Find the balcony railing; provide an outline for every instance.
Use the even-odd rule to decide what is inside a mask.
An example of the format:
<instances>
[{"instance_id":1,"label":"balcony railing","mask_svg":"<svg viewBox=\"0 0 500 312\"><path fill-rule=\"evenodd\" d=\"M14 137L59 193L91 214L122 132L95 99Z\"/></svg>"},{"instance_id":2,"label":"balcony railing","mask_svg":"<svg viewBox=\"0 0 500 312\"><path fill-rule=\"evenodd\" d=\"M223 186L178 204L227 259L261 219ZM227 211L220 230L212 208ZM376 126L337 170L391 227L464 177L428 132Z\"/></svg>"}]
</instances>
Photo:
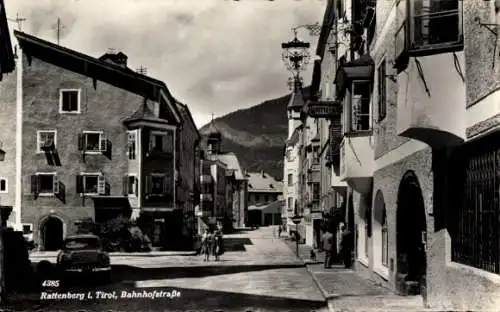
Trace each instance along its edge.
<instances>
[{"instance_id":1,"label":"balcony railing","mask_svg":"<svg viewBox=\"0 0 500 312\"><path fill-rule=\"evenodd\" d=\"M200 182L203 183L211 183L213 181L212 176L207 174L204 174L200 176Z\"/></svg>"},{"instance_id":2,"label":"balcony railing","mask_svg":"<svg viewBox=\"0 0 500 312\"><path fill-rule=\"evenodd\" d=\"M202 193L201 195L200 193L200 200L203 201L209 201L209 202L213 201L213 195L211 194Z\"/></svg>"}]
</instances>

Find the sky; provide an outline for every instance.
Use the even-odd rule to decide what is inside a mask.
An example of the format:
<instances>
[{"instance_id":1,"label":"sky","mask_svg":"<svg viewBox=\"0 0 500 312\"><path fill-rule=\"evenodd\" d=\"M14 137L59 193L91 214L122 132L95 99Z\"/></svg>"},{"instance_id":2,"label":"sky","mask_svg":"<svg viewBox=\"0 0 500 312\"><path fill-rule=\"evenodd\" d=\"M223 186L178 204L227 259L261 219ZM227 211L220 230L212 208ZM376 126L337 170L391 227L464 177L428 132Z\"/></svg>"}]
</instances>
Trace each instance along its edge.
<instances>
[{"instance_id":1,"label":"sky","mask_svg":"<svg viewBox=\"0 0 500 312\"><path fill-rule=\"evenodd\" d=\"M99 57L111 48L124 53L128 56L128 66L134 70L142 66L147 68L147 75L165 82L176 99L188 105L198 127L210 122L213 113L216 118L236 110L256 105L266 100L282 96L290 92L287 85L289 75L281 59L281 42L293 39L291 28L299 25L321 23L327 0L243 0L237 1L225 0L5 0L8 19L15 19L17 14L26 21L22 22L21 31L57 44L57 18L61 20L60 45L94 57ZM303 30L298 32L300 39L311 43L311 48L315 49L317 38ZM303 75L305 84L310 82L312 64ZM10 30L18 29L18 23L9 21ZM16 39L12 36L13 44L17 44Z\"/></svg>"}]
</instances>

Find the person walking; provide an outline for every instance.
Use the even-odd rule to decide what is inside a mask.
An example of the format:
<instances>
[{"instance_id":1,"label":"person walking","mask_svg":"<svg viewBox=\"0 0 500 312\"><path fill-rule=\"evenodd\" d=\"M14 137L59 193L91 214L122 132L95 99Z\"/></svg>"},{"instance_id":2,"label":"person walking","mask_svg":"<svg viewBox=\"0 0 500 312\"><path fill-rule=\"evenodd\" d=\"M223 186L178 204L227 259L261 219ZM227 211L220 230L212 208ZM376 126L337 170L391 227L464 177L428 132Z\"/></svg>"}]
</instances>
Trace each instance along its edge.
<instances>
[{"instance_id":1,"label":"person walking","mask_svg":"<svg viewBox=\"0 0 500 312\"><path fill-rule=\"evenodd\" d=\"M222 233L220 230L216 230L218 231L215 231L214 236L213 253L215 257L215 260L218 261L220 260L220 256L222 253Z\"/></svg>"},{"instance_id":2,"label":"person walking","mask_svg":"<svg viewBox=\"0 0 500 312\"><path fill-rule=\"evenodd\" d=\"M324 268L330 268L332 263L332 252L334 241L334 237L330 230L327 230L323 235L322 239L323 245L323 249L325 253L324 264Z\"/></svg>"},{"instance_id":3,"label":"person walking","mask_svg":"<svg viewBox=\"0 0 500 312\"><path fill-rule=\"evenodd\" d=\"M344 264L346 268L350 268L352 265L352 251L354 242L353 239L351 231L344 225L342 225L341 229L342 233L341 248L341 252Z\"/></svg>"},{"instance_id":4,"label":"person walking","mask_svg":"<svg viewBox=\"0 0 500 312\"><path fill-rule=\"evenodd\" d=\"M282 228L280 225L278 228L278 238L280 238L282 232Z\"/></svg>"},{"instance_id":5,"label":"person walking","mask_svg":"<svg viewBox=\"0 0 500 312\"><path fill-rule=\"evenodd\" d=\"M212 237L209 231L209 229L206 229L203 235L202 239L203 253L204 257L204 261L209 261L210 254L210 250L212 245Z\"/></svg>"}]
</instances>

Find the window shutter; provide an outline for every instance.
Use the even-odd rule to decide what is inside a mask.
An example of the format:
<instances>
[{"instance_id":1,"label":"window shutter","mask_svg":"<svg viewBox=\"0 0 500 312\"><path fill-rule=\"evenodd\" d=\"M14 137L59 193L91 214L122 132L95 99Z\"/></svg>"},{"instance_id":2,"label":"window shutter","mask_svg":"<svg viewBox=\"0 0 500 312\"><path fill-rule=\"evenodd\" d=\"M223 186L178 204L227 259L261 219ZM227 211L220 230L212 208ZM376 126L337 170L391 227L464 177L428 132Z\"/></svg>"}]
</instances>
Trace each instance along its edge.
<instances>
[{"instance_id":1,"label":"window shutter","mask_svg":"<svg viewBox=\"0 0 500 312\"><path fill-rule=\"evenodd\" d=\"M97 186L98 194L105 194L106 192L106 181L105 176L101 175L98 176L98 181Z\"/></svg>"},{"instance_id":2,"label":"window shutter","mask_svg":"<svg viewBox=\"0 0 500 312\"><path fill-rule=\"evenodd\" d=\"M56 175L54 175L53 178L53 192L54 194L58 194L59 192L59 177Z\"/></svg>"},{"instance_id":3,"label":"window shutter","mask_svg":"<svg viewBox=\"0 0 500 312\"><path fill-rule=\"evenodd\" d=\"M163 179L163 193L166 194L170 193L169 190L170 192L168 185L168 175L165 175Z\"/></svg>"},{"instance_id":4,"label":"window shutter","mask_svg":"<svg viewBox=\"0 0 500 312\"><path fill-rule=\"evenodd\" d=\"M127 176L123 176L122 182L123 188L123 194L124 196L128 196L129 181L129 177Z\"/></svg>"},{"instance_id":5,"label":"window shutter","mask_svg":"<svg viewBox=\"0 0 500 312\"><path fill-rule=\"evenodd\" d=\"M151 192L152 178L151 176L147 176L145 180L145 192L148 194L152 193Z\"/></svg>"},{"instance_id":6,"label":"window shutter","mask_svg":"<svg viewBox=\"0 0 500 312\"><path fill-rule=\"evenodd\" d=\"M39 194L39 176L37 175L32 175L31 178L31 193L36 196Z\"/></svg>"},{"instance_id":7,"label":"window shutter","mask_svg":"<svg viewBox=\"0 0 500 312\"><path fill-rule=\"evenodd\" d=\"M84 134L80 133L79 135L78 133L78 150L81 151L85 150L84 141Z\"/></svg>"},{"instance_id":8,"label":"window shutter","mask_svg":"<svg viewBox=\"0 0 500 312\"><path fill-rule=\"evenodd\" d=\"M138 195L138 189L139 191L138 185L139 187L138 181L139 181L137 177L135 178L134 179L134 183L135 181L134 188L134 192L137 197Z\"/></svg>"},{"instance_id":9,"label":"window shutter","mask_svg":"<svg viewBox=\"0 0 500 312\"><path fill-rule=\"evenodd\" d=\"M155 147L155 136L151 133L149 136L149 151L153 151Z\"/></svg>"},{"instance_id":10,"label":"window shutter","mask_svg":"<svg viewBox=\"0 0 500 312\"><path fill-rule=\"evenodd\" d=\"M136 141L136 133L134 132L129 132L128 135L128 153L129 159L135 159Z\"/></svg>"},{"instance_id":11,"label":"window shutter","mask_svg":"<svg viewBox=\"0 0 500 312\"><path fill-rule=\"evenodd\" d=\"M107 142L107 138L102 135L100 137L100 151L103 152L107 152L108 145Z\"/></svg>"},{"instance_id":12,"label":"window shutter","mask_svg":"<svg viewBox=\"0 0 500 312\"><path fill-rule=\"evenodd\" d=\"M77 175L76 178L76 192L79 193L84 193L83 180L83 176L79 175Z\"/></svg>"}]
</instances>

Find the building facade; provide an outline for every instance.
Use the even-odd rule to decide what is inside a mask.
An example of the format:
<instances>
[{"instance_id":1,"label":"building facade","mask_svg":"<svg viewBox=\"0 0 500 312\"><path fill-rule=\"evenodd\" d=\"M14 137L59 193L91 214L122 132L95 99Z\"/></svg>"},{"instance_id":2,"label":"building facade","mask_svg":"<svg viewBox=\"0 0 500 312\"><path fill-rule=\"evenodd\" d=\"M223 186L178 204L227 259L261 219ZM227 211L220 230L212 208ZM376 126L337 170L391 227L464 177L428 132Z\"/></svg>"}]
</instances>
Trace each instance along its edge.
<instances>
[{"instance_id":1,"label":"building facade","mask_svg":"<svg viewBox=\"0 0 500 312\"><path fill-rule=\"evenodd\" d=\"M201 139L200 134L197 129L189 109L187 106L181 103L177 103L177 107L182 117L182 123L180 127L178 145L179 157L177 157L178 176L176 188L177 200L176 207L182 207L184 217L183 236L185 240L183 245L187 246L191 246L193 236L196 232L196 227L195 206L198 205L199 195L196 197L196 189L199 178L197 167L199 167L199 161L197 158L197 149Z\"/></svg>"},{"instance_id":2,"label":"building facade","mask_svg":"<svg viewBox=\"0 0 500 312\"><path fill-rule=\"evenodd\" d=\"M127 58L123 53L107 54L97 59L20 32L15 32L19 45L15 74L6 77L6 84L1 86L5 108L0 115L8 127L0 139L12 148L12 153L1 173L14 208L10 220L12 225L19 229L32 230L35 242L44 250L57 250L65 236L75 232L79 221L90 218L99 225L121 216L135 219L152 240L154 246L176 248L177 241L182 238L183 207L177 207L176 184L179 179L179 166L180 126L183 120L175 100L164 83L131 70L126 66ZM186 176L183 180L194 179Z\"/></svg>"},{"instance_id":3,"label":"building facade","mask_svg":"<svg viewBox=\"0 0 500 312\"><path fill-rule=\"evenodd\" d=\"M246 172L246 177L248 180L248 205L262 205L270 203L278 200L283 194L283 182L275 180L276 179L262 170L259 172Z\"/></svg>"},{"instance_id":4,"label":"building facade","mask_svg":"<svg viewBox=\"0 0 500 312\"><path fill-rule=\"evenodd\" d=\"M333 48L334 62L329 73L334 73L334 102L342 105L340 132L335 118L330 118L330 155L326 157L331 173L331 186L340 196L335 200L342 208L342 219L355 234L355 269L401 294L422 294L427 306L444 309L475 310L495 309L499 304L500 291L499 222L498 182L496 168L499 157L496 139L498 132L497 110L493 107L499 83L496 33L500 24L498 1L388 1L347 0L331 1L336 17L331 28L335 35ZM329 81L323 72L321 81ZM328 60L323 53L322 62Z\"/></svg>"},{"instance_id":5,"label":"building facade","mask_svg":"<svg viewBox=\"0 0 500 312\"><path fill-rule=\"evenodd\" d=\"M295 214L303 214L302 208L299 204L299 200L301 181L301 176L300 172L301 164L301 160L302 132L303 126L301 118L301 112L305 102L303 91L300 84L296 83L287 106L288 128L288 136L285 148L284 163L283 196L285 200L282 213L283 224L286 224L286 230L290 236L297 231L297 225L294 224L291 219Z\"/></svg>"},{"instance_id":6,"label":"building facade","mask_svg":"<svg viewBox=\"0 0 500 312\"><path fill-rule=\"evenodd\" d=\"M222 226L225 232L229 232L236 228L245 226L248 209L247 198L247 182L237 157L234 153L221 151L222 135L215 126L215 122L212 121L204 136L202 143L201 173L200 180L201 185L200 206L198 217L200 223L199 230L203 231L205 227Z\"/></svg>"}]
</instances>

